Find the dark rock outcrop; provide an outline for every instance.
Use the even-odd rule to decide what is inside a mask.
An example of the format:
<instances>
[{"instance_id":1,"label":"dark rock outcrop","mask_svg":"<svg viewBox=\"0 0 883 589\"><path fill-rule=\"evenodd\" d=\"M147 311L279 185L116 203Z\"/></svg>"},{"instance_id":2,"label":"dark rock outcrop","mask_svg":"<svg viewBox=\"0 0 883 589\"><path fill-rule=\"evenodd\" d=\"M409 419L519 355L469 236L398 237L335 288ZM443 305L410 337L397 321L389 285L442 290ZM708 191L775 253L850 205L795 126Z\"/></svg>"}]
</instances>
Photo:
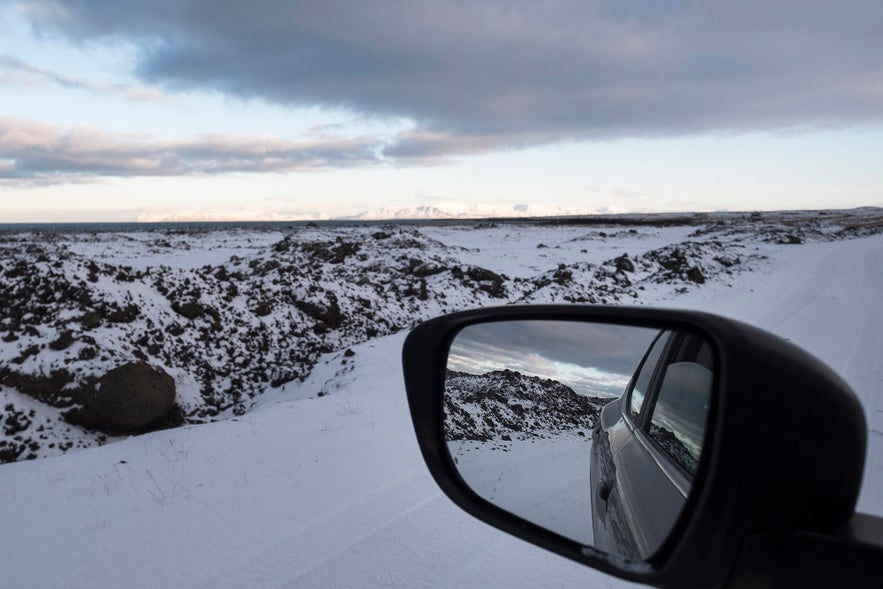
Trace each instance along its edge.
<instances>
[{"instance_id":1,"label":"dark rock outcrop","mask_svg":"<svg viewBox=\"0 0 883 589\"><path fill-rule=\"evenodd\" d=\"M450 371L446 374L444 403L445 419L445 436L447 440L472 440L485 441L504 436L525 439L546 437L565 430L591 430L601 407L612 399L579 395L566 385L557 381L524 375L516 371L502 370L479 375Z\"/></svg>"},{"instance_id":2,"label":"dark rock outcrop","mask_svg":"<svg viewBox=\"0 0 883 589\"><path fill-rule=\"evenodd\" d=\"M153 367L142 361L122 365L107 372L99 381L97 390L94 394L86 395L82 399L87 411L95 420L94 427L112 430L133 431L145 428L163 419L173 408L175 401L175 384L173 378L164 371Z\"/></svg>"}]
</instances>

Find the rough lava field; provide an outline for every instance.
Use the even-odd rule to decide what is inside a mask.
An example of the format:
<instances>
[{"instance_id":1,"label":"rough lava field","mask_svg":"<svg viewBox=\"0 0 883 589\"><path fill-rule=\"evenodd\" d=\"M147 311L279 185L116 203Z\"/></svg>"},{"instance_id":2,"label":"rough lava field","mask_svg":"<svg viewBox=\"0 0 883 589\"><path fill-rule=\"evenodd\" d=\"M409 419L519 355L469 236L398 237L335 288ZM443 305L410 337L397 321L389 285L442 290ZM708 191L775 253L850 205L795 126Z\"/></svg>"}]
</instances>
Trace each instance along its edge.
<instances>
[{"instance_id":1,"label":"rough lava field","mask_svg":"<svg viewBox=\"0 0 883 589\"><path fill-rule=\"evenodd\" d=\"M422 463L408 416L399 364L401 343L408 327L438 314L472 307L517 303L586 303L655 305L709 310L760 325L810 350L846 378L862 400L869 423L869 456L859 509L883 514L883 209L868 210L613 216L598 219L218 230L114 232L0 232L0 462L0 525L6 531L0 545L8 564L3 579L12 586L325 586L490 587L621 586L625 584L503 535L460 512L440 494ZM162 402L117 398L108 393L137 379L164 393Z\"/></svg>"}]
</instances>

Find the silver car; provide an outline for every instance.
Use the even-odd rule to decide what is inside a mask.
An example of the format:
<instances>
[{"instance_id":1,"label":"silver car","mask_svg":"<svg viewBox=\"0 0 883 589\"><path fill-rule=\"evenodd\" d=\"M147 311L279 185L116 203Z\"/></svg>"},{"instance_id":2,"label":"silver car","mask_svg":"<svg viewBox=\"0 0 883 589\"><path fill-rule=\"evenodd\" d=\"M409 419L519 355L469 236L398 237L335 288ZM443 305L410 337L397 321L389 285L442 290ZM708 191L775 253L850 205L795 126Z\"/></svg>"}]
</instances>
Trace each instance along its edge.
<instances>
[{"instance_id":1,"label":"silver car","mask_svg":"<svg viewBox=\"0 0 883 589\"><path fill-rule=\"evenodd\" d=\"M629 559L645 560L657 551L673 529L691 488L701 453L712 388L715 362L713 347L703 336L687 332L663 331L653 341L622 395L604 407L596 424L593 437L590 474L594 541L596 549Z\"/></svg>"}]
</instances>

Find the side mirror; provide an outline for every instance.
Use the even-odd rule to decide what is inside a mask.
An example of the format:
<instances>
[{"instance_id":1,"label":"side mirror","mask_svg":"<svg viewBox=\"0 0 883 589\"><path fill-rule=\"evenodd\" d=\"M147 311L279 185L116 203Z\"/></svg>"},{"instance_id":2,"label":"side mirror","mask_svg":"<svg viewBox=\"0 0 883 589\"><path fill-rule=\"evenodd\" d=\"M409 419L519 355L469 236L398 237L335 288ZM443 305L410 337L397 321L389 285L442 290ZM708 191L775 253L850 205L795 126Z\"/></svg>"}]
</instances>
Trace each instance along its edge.
<instances>
[{"instance_id":1,"label":"side mirror","mask_svg":"<svg viewBox=\"0 0 883 589\"><path fill-rule=\"evenodd\" d=\"M468 325L453 337L448 356L444 384L444 436L459 477L479 496L513 514L567 538L618 557L646 560L666 541L692 492L704 442L707 417L713 397L715 354L711 342L695 331L665 331L624 325L546 320L516 320Z\"/></svg>"},{"instance_id":2,"label":"side mirror","mask_svg":"<svg viewBox=\"0 0 883 589\"><path fill-rule=\"evenodd\" d=\"M772 544L783 559L800 557L796 546L862 546L880 562L882 547L865 542L853 516L864 464L866 429L862 408L846 384L818 361L782 339L747 325L708 314L643 308L574 306L512 306L456 313L423 323L410 333L403 349L404 374L411 412L422 454L437 483L456 504L485 522L569 558L629 580L668 587L771 586L786 579L815 586L826 578L808 567L800 576L771 567L769 553L756 548ZM883 519L863 517L861 529L883 531Z\"/></svg>"}]
</instances>

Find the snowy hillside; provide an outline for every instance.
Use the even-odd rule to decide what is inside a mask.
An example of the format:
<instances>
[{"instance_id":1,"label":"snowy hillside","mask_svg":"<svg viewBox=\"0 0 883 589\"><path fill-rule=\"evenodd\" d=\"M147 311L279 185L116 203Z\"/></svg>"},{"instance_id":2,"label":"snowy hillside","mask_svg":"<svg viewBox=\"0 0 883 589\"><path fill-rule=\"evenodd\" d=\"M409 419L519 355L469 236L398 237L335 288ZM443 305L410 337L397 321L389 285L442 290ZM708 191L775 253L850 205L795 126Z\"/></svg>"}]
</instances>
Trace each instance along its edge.
<instances>
[{"instance_id":1,"label":"snowy hillside","mask_svg":"<svg viewBox=\"0 0 883 589\"><path fill-rule=\"evenodd\" d=\"M557 381L524 375L510 370L496 371L480 375L475 375L447 370L445 382L446 439L450 441L463 440L486 441L496 439L506 441L546 437L564 431L577 431L582 436L590 437L600 409L612 398L589 397L576 394L570 387Z\"/></svg>"},{"instance_id":2,"label":"snowy hillside","mask_svg":"<svg viewBox=\"0 0 883 589\"><path fill-rule=\"evenodd\" d=\"M850 212L682 216L678 219L628 217L602 225L486 224L294 229L282 231L168 232L70 234L0 233L0 387L4 457L19 460L0 467L0 526L7 531L0 543L7 564L3 583L9 586L132 587L190 586L407 587L501 587L628 586L504 535L462 513L440 494L420 459L405 401L399 358L406 327L440 312L489 304L579 301L660 305L702 309L746 320L779 334L810 350L844 376L861 398L870 425L869 455L858 509L883 515L883 299L883 214L873 209ZM173 377L177 426L138 435L83 427L67 414L101 392L91 388L117 366L140 362ZM95 447L60 455L66 444Z\"/></svg>"},{"instance_id":3,"label":"snowy hillside","mask_svg":"<svg viewBox=\"0 0 883 589\"><path fill-rule=\"evenodd\" d=\"M439 313L492 304L541 302L638 303L665 299L764 265L764 246L841 239L876 231L879 211L858 214L634 216L608 217L615 225L545 223L422 227L406 226L334 228L303 227L280 231L148 231L136 233L9 233L0 235L0 394L6 410L0 446L1 461L47 456L152 429L204 422L245 414L264 391L307 377L320 355L401 330ZM135 374L150 374L168 402L156 405L139 397L125 404L106 395L111 383L137 381ZM125 422L113 418L122 411L133 416Z\"/></svg>"}]
</instances>

